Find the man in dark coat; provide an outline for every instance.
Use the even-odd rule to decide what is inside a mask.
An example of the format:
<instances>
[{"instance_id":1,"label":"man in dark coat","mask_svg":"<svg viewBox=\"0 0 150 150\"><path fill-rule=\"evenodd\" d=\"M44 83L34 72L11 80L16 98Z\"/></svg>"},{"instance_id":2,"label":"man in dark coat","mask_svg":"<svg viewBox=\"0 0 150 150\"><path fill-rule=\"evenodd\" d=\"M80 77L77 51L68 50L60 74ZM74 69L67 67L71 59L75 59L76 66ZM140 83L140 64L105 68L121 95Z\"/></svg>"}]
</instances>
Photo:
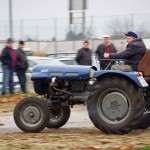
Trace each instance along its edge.
<instances>
[{"instance_id":1,"label":"man in dark coat","mask_svg":"<svg viewBox=\"0 0 150 150\"><path fill-rule=\"evenodd\" d=\"M15 69L16 63L16 55L14 50L13 49L13 40L12 38L8 38L6 43L6 47L2 50L1 57L2 67L3 73L3 77L2 92L1 94L4 95L8 92L6 90L7 86L9 86L9 90L10 94L13 94L14 92L13 77L14 67Z\"/></svg>"},{"instance_id":2,"label":"man in dark coat","mask_svg":"<svg viewBox=\"0 0 150 150\"><path fill-rule=\"evenodd\" d=\"M92 52L90 48L89 50L89 43L86 39L83 43L83 47L82 48L78 50L76 58L76 62L80 65L82 65L91 66L92 64Z\"/></svg>"},{"instance_id":3,"label":"man in dark coat","mask_svg":"<svg viewBox=\"0 0 150 150\"><path fill-rule=\"evenodd\" d=\"M116 50L115 46L111 43L110 42L110 36L108 35L103 35L103 43L98 46L96 51L96 55L97 54L99 59L104 59L104 53L115 53L116 51ZM111 60L101 60L100 63L100 69L103 70L108 67L109 70L111 67L111 65L109 65L110 61Z\"/></svg>"},{"instance_id":4,"label":"man in dark coat","mask_svg":"<svg viewBox=\"0 0 150 150\"><path fill-rule=\"evenodd\" d=\"M143 41L141 40L143 39L138 39L138 38L137 34L131 31L129 31L129 32L125 34L127 38L128 46L127 44L126 50L122 51L124 52L114 53L110 53L112 54L105 53L104 56L105 58L116 59L126 59L125 64L126 65L113 65L111 69L115 70L130 71L137 71L137 68L139 63L143 57L145 53L146 49L146 47Z\"/></svg>"},{"instance_id":5,"label":"man in dark coat","mask_svg":"<svg viewBox=\"0 0 150 150\"><path fill-rule=\"evenodd\" d=\"M19 45L17 50L16 51L17 60L16 69L15 68L18 77L22 92L25 93L27 92L26 87L26 71L28 67L28 64L25 52L23 51L24 45L24 41L19 41Z\"/></svg>"}]
</instances>

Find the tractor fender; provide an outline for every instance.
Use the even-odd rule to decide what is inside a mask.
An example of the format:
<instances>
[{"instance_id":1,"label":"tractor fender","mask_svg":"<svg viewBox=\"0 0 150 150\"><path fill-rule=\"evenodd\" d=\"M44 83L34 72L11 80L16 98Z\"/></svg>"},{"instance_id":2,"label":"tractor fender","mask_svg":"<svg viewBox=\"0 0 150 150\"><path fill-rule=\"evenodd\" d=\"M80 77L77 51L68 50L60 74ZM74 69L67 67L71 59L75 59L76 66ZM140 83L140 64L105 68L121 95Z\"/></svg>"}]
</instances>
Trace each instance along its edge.
<instances>
[{"instance_id":1,"label":"tractor fender","mask_svg":"<svg viewBox=\"0 0 150 150\"><path fill-rule=\"evenodd\" d=\"M141 88L146 87L148 87L148 84L147 83L142 76L140 77L137 76L137 72L128 72L116 70L102 70L100 71L95 71L94 76L94 78L101 79L101 78L107 76L112 76L110 77L115 76L116 76L128 79L131 81L137 86ZM144 79L144 85L140 79L141 77L143 81Z\"/></svg>"}]
</instances>

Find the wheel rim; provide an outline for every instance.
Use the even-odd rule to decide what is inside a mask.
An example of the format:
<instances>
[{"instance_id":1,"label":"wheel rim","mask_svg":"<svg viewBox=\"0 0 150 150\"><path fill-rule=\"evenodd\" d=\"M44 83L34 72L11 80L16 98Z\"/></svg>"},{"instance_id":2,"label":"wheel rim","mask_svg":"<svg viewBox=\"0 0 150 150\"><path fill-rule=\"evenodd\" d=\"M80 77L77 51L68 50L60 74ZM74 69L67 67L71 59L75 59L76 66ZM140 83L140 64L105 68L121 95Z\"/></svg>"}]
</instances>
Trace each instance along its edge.
<instances>
[{"instance_id":1,"label":"wheel rim","mask_svg":"<svg viewBox=\"0 0 150 150\"><path fill-rule=\"evenodd\" d=\"M100 96L97 107L99 115L103 118L103 120L107 122L108 123L112 124L116 124L121 122L127 117L130 110L129 105L128 97L123 93L119 91L115 92L117 91L112 92L108 91L103 94L102 95L104 96Z\"/></svg>"},{"instance_id":2,"label":"wheel rim","mask_svg":"<svg viewBox=\"0 0 150 150\"><path fill-rule=\"evenodd\" d=\"M63 113L62 108L55 108L51 110L50 113L50 122L59 122L57 121L61 120L62 116L63 118Z\"/></svg>"},{"instance_id":3,"label":"wheel rim","mask_svg":"<svg viewBox=\"0 0 150 150\"><path fill-rule=\"evenodd\" d=\"M29 105L31 106L27 106L23 108L22 109L20 114L20 118L24 125L31 127L37 126L42 120L43 116L43 114L41 108L37 106Z\"/></svg>"}]
</instances>

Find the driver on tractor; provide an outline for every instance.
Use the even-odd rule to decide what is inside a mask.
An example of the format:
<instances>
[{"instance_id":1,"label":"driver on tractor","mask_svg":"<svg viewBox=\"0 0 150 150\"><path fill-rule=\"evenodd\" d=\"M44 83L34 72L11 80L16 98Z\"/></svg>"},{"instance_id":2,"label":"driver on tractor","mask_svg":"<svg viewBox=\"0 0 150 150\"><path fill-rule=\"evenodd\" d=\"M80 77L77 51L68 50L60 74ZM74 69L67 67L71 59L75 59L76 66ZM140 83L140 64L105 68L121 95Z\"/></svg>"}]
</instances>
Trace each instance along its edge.
<instances>
[{"instance_id":1,"label":"driver on tractor","mask_svg":"<svg viewBox=\"0 0 150 150\"><path fill-rule=\"evenodd\" d=\"M127 38L127 41L128 43L126 47L126 50L122 51L123 52L112 53L108 54L110 53L104 53L104 58L115 59L126 59L126 61L124 65L121 65L117 64L112 66L111 69L114 70L131 71L137 71L138 65L141 60L143 57L146 51L146 47L143 41L141 40L143 39L138 38L137 34L131 31L130 31L126 33L125 34Z\"/></svg>"}]
</instances>

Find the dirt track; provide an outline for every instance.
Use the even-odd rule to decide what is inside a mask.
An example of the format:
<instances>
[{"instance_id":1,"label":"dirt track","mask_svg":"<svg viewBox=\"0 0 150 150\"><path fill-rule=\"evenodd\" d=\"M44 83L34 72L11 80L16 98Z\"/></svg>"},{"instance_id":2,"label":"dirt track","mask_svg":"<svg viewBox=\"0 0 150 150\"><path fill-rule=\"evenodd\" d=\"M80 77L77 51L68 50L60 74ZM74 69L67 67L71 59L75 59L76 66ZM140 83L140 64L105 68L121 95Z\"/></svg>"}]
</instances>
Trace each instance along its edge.
<instances>
[{"instance_id":1,"label":"dirt track","mask_svg":"<svg viewBox=\"0 0 150 150\"><path fill-rule=\"evenodd\" d=\"M146 145L150 145L150 139L149 141L150 133L150 128L145 130L135 130L125 135L108 135L103 133L95 128L92 123L89 119L87 111L85 106L78 106L80 107L73 108L72 111L71 116L67 124L61 128L59 129L46 129L42 131L43 132L37 134L29 133L24 133L17 128L13 120L12 113L8 113L2 114L1 113L0 118L5 124L4 126L0 126L0 144L1 150L10 148L15 150L24 149L38 150L39 149L60 150L58 149L65 150L101 150L101 148L107 148L110 150L110 146L111 148L118 147L115 149L119 150L121 147L128 148L124 150L129 150L133 147L141 147Z\"/></svg>"},{"instance_id":2,"label":"dirt track","mask_svg":"<svg viewBox=\"0 0 150 150\"><path fill-rule=\"evenodd\" d=\"M93 127L93 125L88 116L87 109L86 111L86 106L78 106L80 107L73 108L71 111L71 116L68 122L65 126L62 127L64 128L74 128L89 127ZM3 121L5 125L1 126L0 127L1 131L0 129L0 134L5 133L16 132L20 132L20 131L15 124L13 118L13 113L2 113L0 116L0 120L2 120Z\"/></svg>"}]
</instances>

